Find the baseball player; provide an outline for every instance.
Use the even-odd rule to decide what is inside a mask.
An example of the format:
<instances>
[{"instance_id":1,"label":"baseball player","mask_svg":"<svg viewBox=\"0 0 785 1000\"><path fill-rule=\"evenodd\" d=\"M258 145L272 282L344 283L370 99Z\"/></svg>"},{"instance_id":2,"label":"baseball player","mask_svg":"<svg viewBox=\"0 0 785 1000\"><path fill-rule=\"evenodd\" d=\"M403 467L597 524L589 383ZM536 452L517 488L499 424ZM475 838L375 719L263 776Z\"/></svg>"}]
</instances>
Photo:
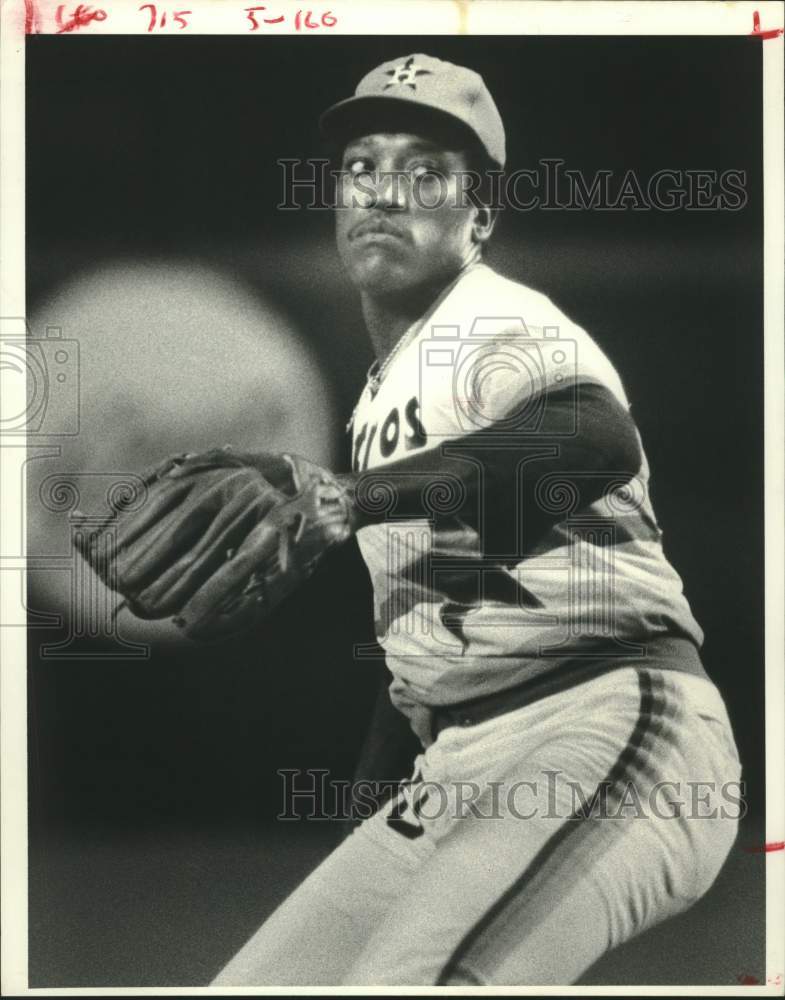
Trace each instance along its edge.
<instances>
[{"instance_id":1,"label":"baseball player","mask_svg":"<svg viewBox=\"0 0 785 1000\"><path fill-rule=\"evenodd\" d=\"M172 615L190 636L212 639L251 625L270 612L337 545L356 535L373 582L377 633L393 678L389 696L421 742L413 773L394 798L358 826L271 916L216 978L218 986L572 984L603 952L694 903L714 882L736 836L740 766L724 703L700 662L702 635L666 556L648 494L648 467L620 377L596 343L542 294L501 276L482 261L496 216L472 180L505 166L505 134L500 114L480 75L421 53L384 62L321 118L323 131L343 157L336 223L339 254L357 289L376 358L351 421L353 473L338 477L298 456L217 451L167 460L144 480L148 501L79 541L80 550L141 617Z\"/></svg>"}]
</instances>

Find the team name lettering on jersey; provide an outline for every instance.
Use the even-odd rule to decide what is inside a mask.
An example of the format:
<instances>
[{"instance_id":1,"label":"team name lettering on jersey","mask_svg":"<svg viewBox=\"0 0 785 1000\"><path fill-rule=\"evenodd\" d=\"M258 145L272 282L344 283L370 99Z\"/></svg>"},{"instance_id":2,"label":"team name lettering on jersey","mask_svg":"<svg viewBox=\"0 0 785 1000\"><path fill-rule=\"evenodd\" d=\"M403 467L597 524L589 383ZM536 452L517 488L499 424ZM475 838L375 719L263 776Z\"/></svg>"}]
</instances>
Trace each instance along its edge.
<instances>
[{"instance_id":1,"label":"team name lettering on jersey","mask_svg":"<svg viewBox=\"0 0 785 1000\"><path fill-rule=\"evenodd\" d=\"M636 479L642 494L630 510L617 511L610 498L599 498L572 523L569 510L539 538L533 550L505 547L512 558L490 565L483 553L485 526L502 534L502 512L512 506L517 531L519 505L483 495L481 525L456 515L408 520L394 516L362 528L356 537L373 581L377 637L394 678L390 698L408 715L414 705L450 704L473 698L480 691L501 690L539 674L555 673L563 657L606 655L637 656L649 640L661 634L681 636L699 646L703 636L683 594L681 580L664 555L648 493L648 466L643 451ZM400 461L417 449L439 449L443 442L458 442L556 387L567 372L572 382L600 385L626 408L628 403L621 380L599 345L546 297L479 264L464 273L423 320L419 332L397 354L375 394L365 388L355 411L352 465L357 473ZM464 397L473 399L476 384L482 405L463 407Z\"/></svg>"},{"instance_id":2,"label":"team name lettering on jersey","mask_svg":"<svg viewBox=\"0 0 785 1000\"><path fill-rule=\"evenodd\" d=\"M396 451L407 452L426 446L427 436L419 417L419 403L416 396L409 399L403 409L404 428L401 434L401 414L398 406L393 407L381 422L365 423L356 435L354 442L352 466L354 472L367 470L372 447L376 443L382 459L389 459Z\"/></svg>"}]
</instances>

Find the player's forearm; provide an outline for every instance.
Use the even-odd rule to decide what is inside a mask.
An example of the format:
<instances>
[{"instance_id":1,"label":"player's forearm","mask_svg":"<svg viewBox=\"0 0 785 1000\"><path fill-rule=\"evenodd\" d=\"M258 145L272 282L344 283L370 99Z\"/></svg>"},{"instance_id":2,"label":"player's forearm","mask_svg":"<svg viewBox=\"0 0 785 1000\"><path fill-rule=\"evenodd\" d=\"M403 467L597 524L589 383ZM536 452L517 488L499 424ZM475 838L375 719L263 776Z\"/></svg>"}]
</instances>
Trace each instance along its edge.
<instances>
[{"instance_id":1,"label":"player's forearm","mask_svg":"<svg viewBox=\"0 0 785 1000\"><path fill-rule=\"evenodd\" d=\"M493 426L378 468L340 477L352 495L358 527L393 519L430 518L445 508L445 498L459 497L449 512L470 523L478 524L484 507L487 524L489 503L502 520L506 515L519 517L522 504L524 529L533 539L564 515L546 512L536 500L536 485L544 476L553 475L577 487L582 507L602 496L608 484L602 473L632 478L639 469L641 456L638 437L631 417L606 388L590 384L580 386L576 398L572 390L551 394L539 432L505 440Z\"/></svg>"}]
</instances>

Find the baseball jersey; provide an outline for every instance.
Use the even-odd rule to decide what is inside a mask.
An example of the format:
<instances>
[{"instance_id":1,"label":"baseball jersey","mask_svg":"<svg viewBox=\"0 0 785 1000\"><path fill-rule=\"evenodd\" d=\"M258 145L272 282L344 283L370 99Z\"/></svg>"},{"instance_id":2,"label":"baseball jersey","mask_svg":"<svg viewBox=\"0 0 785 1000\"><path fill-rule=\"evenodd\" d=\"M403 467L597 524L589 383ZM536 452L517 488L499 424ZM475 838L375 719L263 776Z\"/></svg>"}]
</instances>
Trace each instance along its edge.
<instances>
[{"instance_id":1,"label":"baseball jersey","mask_svg":"<svg viewBox=\"0 0 785 1000\"><path fill-rule=\"evenodd\" d=\"M453 515L461 486L438 476L438 449L458 448L475 431L486 428L498 450L528 441L536 448L538 411L549 393L591 383L604 387L628 410L624 388L612 364L587 332L569 320L546 296L502 276L480 262L461 273L403 339L378 386L366 385L352 419L352 469L379 469L419 451L434 451L434 489L422 501L430 516L416 519L395 517L395 477L370 500L384 506L385 520L360 529L357 538L373 584L376 632L393 678L392 701L408 715L417 706L450 705L538 678L564 674L564 665L627 664L645 658L650 644L673 639L692 652L685 670L702 672L697 651L704 637L682 592L681 580L666 558L648 492L649 469L643 448L637 476L610 476L599 500L582 504L579 476L544 475L537 483L536 502L553 514L551 526L531 551L484 552L481 528ZM495 499L479 489L480 522L492 523ZM474 456L479 477L483 458ZM577 418L569 433L580 434Z\"/></svg>"}]
</instances>

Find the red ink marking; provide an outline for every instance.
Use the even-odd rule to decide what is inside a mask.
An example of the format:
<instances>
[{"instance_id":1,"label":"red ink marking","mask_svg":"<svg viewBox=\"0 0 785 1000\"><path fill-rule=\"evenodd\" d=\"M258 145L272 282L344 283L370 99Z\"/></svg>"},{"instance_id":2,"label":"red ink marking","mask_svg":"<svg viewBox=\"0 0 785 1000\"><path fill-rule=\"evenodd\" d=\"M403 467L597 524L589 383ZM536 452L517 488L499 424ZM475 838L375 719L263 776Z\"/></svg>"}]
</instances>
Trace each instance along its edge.
<instances>
[{"instance_id":1,"label":"red ink marking","mask_svg":"<svg viewBox=\"0 0 785 1000\"><path fill-rule=\"evenodd\" d=\"M257 12L267 9L263 6L256 6L254 7L245 8L247 18L251 24L250 30L254 31L259 28L259 24L254 15L255 12Z\"/></svg>"},{"instance_id":2,"label":"red ink marking","mask_svg":"<svg viewBox=\"0 0 785 1000\"><path fill-rule=\"evenodd\" d=\"M34 0L25 0L25 13L24 30L26 34L40 33L40 21L37 8Z\"/></svg>"},{"instance_id":3,"label":"red ink marking","mask_svg":"<svg viewBox=\"0 0 785 1000\"><path fill-rule=\"evenodd\" d=\"M751 986L760 984L760 980L756 977L752 975L737 975L737 981L741 985Z\"/></svg>"},{"instance_id":4,"label":"red ink marking","mask_svg":"<svg viewBox=\"0 0 785 1000\"><path fill-rule=\"evenodd\" d=\"M767 853L785 850L785 841L778 842L770 842L763 845L742 848L747 853Z\"/></svg>"},{"instance_id":5,"label":"red ink marking","mask_svg":"<svg viewBox=\"0 0 785 1000\"><path fill-rule=\"evenodd\" d=\"M148 24L147 31L152 32L156 27L163 28L166 26L167 11L162 12L159 21L156 6L151 3L141 5L138 9L140 12L145 9L149 10L149 15L150 19ZM192 10L180 10L172 13L172 19L176 22L179 29L181 30L189 26L184 16L192 14Z\"/></svg>"},{"instance_id":6,"label":"red ink marking","mask_svg":"<svg viewBox=\"0 0 785 1000\"><path fill-rule=\"evenodd\" d=\"M337 17L328 10L318 14L311 10L300 9L295 12L294 19L294 27L296 31L300 31L304 28L312 30L322 27L331 28L337 24ZM260 26L259 21L255 15L260 12L266 10L266 6L260 5L244 8L246 17L250 24L250 31L256 31ZM278 24L284 22L285 16L281 15L276 17L262 18L263 24Z\"/></svg>"},{"instance_id":7,"label":"red ink marking","mask_svg":"<svg viewBox=\"0 0 785 1000\"><path fill-rule=\"evenodd\" d=\"M776 38L783 33L783 28L761 30L760 23L760 16L758 11L753 11L753 29L749 36L763 40Z\"/></svg>"},{"instance_id":8,"label":"red ink marking","mask_svg":"<svg viewBox=\"0 0 785 1000\"><path fill-rule=\"evenodd\" d=\"M334 27L337 22L337 18L328 10L319 15L319 20L314 20L314 12L310 10L297 10L295 17L295 30L300 31L304 27L307 29L316 29L320 27Z\"/></svg>"},{"instance_id":9,"label":"red ink marking","mask_svg":"<svg viewBox=\"0 0 785 1000\"><path fill-rule=\"evenodd\" d=\"M64 22L63 15L65 5L58 6L56 13L56 20L58 27L57 33L66 33L87 25L94 21L102 21L106 19L107 15L105 11L101 9L91 10L89 5L79 4L70 16L70 20Z\"/></svg>"},{"instance_id":10,"label":"red ink marking","mask_svg":"<svg viewBox=\"0 0 785 1000\"><path fill-rule=\"evenodd\" d=\"M156 7L152 4L143 4L138 9L140 12L145 9L148 9L150 13L150 19L147 30L149 32L153 31L156 23Z\"/></svg>"}]
</instances>

